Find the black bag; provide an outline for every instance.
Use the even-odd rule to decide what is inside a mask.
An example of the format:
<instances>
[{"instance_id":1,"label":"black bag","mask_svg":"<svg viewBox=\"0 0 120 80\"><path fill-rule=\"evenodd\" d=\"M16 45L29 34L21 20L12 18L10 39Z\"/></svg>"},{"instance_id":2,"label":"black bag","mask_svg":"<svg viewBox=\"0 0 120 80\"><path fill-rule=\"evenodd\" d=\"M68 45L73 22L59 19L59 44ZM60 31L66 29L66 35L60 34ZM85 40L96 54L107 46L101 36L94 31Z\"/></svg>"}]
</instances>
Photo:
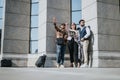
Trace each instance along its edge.
<instances>
[{"instance_id":1,"label":"black bag","mask_svg":"<svg viewBox=\"0 0 120 80\"><path fill-rule=\"evenodd\" d=\"M1 59L1 67L12 67L12 61L7 59L3 59L2 61Z\"/></svg>"},{"instance_id":2,"label":"black bag","mask_svg":"<svg viewBox=\"0 0 120 80\"><path fill-rule=\"evenodd\" d=\"M64 43L64 39L62 38L57 38L56 41L58 45L63 45Z\"/></svg>"},{"instance_id":3,"label":"black bag","mask_svg":"<svg viewBox=\"0 0 120 80\"><path fill-rule=\"evenodd\" d=\"M44 56L40 56L36 62L35 64L37 67L41 67L42 66L43 68L46 60L46 55L42 55Z\"/></svg>"}]
</instances>

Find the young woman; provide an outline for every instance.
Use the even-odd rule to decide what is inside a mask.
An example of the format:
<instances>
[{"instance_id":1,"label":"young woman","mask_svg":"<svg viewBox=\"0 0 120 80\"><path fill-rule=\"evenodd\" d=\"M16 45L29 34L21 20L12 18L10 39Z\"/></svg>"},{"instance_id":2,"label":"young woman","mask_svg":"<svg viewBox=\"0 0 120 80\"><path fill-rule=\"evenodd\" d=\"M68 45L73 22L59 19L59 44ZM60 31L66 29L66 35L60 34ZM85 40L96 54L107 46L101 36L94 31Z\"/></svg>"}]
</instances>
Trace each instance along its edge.
<instances>
[{"instance_id":1,"label":"young woman","mask_svg":"<svg viewBox=\"0 0 120 80\"><path fill-rule=\"evenodd\" d=\"M68 31L68 39L67 37L68 41L68 47L70 55L70 63L71 63L70 67L77 67L78 65L78 39L79 33L76 29L76 24L74 23L73 22L69 30Z\"/></svg>"},{"instance_id":2,"label":"young woman","mask_svg":"<svg viewBox=\"0 0 120 80\"><path fill-rule=\"evenodd\" d=\"M59 28L56 24L56 18L53 18L53 24L56 31L56 47L57 51L56 49L57 54L57 58L56 56L57 62L57 66L56 64L57 68L62 67L64 67L64 55L66 50L67 36L67 32L65 27L67 26L64 24L64 23L60 25L60 26Z\"/></svg>"}]
</instances>

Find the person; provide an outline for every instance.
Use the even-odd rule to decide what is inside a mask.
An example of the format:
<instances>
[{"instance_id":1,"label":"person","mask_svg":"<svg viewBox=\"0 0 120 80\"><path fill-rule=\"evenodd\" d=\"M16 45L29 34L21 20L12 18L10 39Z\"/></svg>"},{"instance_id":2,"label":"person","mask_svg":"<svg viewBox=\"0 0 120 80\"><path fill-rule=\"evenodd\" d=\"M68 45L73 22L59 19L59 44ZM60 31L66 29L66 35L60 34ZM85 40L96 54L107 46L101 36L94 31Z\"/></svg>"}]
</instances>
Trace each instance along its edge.
<instances>
[{"instance_id":1,"label":"person","mask_svg":"<svg viewBox=\"0 0 120 80\"><path fill-rule=\"evenodd\" d=\"M78 65L78 31L76 29L76 24L74 23L73 22L69 30L68 31L68 39L67 37L68 41L68 48L70 56L70 64L71 62L70 67L77 67Z\"/></svg>"},{"instance_id":2,"label":"person","mask_svg":"<svg viewBox=\"0 0 120 80\"><path fill-rule=\"evenodd\" d=\"M80 66L83 67L88 67L88 49L89 43L90 31L89 27L85 26L85 20L81 19L79 22L80 26L79 32L80 34L80 42L82 46L83 50L83 54L84 58L83 57L84 61L84 64Z\"/></svg>"},{"instance_id":3,"label":"person","mask_svg":"<svg viewBox=\"0 0 120 80\"><path fill-rule=\"evenodd\" d=\"M64 56L66 49L67 37L68 35L67 34L66 27L65 29L66 25L64 23L60 25L60 26L59 28L56 24L56 19L54 16L53 20L53 24L56 31L56 45L57 51L56 49L57 54L57 58L56 56L57 62L57 66L56 64L57 68L62 67L64 67Z\"/></svg>"}]
</instances>

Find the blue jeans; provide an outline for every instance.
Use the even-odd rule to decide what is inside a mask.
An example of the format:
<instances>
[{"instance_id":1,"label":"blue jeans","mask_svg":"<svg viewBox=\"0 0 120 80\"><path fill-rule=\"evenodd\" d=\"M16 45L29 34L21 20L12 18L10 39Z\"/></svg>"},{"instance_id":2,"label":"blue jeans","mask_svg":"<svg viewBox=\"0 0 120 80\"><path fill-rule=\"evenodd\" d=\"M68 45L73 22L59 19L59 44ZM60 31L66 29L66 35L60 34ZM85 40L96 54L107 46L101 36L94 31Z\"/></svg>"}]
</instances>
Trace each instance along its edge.
<instances>
[{"instance_id":1,"label":"blue jeans","mask_svg":"<svg viewBox=\"0 0 120 80\"><path fill-rule=\"evenodd\" d=\"M56 44L57 51L56 49L57 54L56 59L57 59L57 63L63 65L64 63L64 56L66 49L66 45L60 45Z\"/></svg>"}]
</instances>

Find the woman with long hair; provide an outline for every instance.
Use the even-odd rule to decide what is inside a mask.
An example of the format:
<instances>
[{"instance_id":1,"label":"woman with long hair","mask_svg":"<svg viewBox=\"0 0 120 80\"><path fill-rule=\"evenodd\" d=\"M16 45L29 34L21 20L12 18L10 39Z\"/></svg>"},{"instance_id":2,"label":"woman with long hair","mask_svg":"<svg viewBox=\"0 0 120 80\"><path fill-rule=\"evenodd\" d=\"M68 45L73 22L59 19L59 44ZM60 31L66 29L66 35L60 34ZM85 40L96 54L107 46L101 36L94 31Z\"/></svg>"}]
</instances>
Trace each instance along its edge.
<instances>
[{"instance_id":1,"label":"woman with long hair","mask_svg":"<svg viewBox=\"0 0 120 80\"><path fill-rule=\"evenodd\" d=\"M78 65L78 39L79 33L76 29L76 24L74 23L72 23L70 29L68 31L68 39L67 37L68 41L68 48L70 55L70 64L71 62L70 67L77 67Z\"/></svg>"}]
</instances>

